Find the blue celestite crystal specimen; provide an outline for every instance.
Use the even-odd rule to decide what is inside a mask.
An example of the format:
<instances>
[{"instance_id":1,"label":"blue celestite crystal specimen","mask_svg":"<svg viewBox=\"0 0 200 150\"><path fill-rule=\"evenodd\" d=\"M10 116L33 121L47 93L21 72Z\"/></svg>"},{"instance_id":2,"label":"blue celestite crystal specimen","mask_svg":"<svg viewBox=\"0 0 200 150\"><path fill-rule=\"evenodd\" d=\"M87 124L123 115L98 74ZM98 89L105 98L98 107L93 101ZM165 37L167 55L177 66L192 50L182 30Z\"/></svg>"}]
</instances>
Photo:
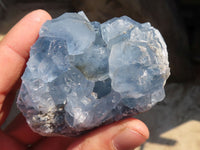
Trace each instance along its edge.
<instances>
[{"instance_id":1,"label":"blue celestite crystal specimen","mask_svg":"<svg viewBox=\"0 0 200 150\"><path fill-rule=\"evenodd\" d=\"M126 117L129 117L148 110L154 105L165 97L164 86L169 74L169 69L168 56L165 43L160 33L148 23L141 24L126 16L111 19L101 24L98 22L90 22L83 12L77 13L66 13L59 17L45 23L41 28L37 42L31 47L30 56L24 75L22 77L22 83L17 103L19 108L23 113L26 118L28 123L33 130L43 135L51 136L56 135L74 136L101 125L111 123Z\"/></svg>"}]
</instances>

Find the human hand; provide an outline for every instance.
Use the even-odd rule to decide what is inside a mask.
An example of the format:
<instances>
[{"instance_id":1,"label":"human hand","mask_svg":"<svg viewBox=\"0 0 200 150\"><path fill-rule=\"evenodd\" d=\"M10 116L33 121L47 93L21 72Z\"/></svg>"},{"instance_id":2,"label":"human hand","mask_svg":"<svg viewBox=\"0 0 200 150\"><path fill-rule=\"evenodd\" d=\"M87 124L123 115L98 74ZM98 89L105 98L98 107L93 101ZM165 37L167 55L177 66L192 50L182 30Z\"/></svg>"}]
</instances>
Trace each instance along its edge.
<instances>
[{"instance_id":1,"label":"human hand","mask_svg":"<svg viewBox=\"0 0 200 150\"><path fill-rule=\"evenodd\" d=\"M108 125L101 127L81 136L73 138L65 137L43 137L32 131L27 124L23 116L20 113L15 119L4 131L0 131L0 150L22 150L26 149L41 150L62 150L66 149L71 150L126 150L133 149L138 146L145 142L149 135L149 131L145 124L138 120L133 118L124 120ZM41 26L46 20L50 20L51 16L46 12L42 10L38 10L32 12L27 15L11 29L5 37L0 43L0 126L4 122L6 118L15 97L16 91L19 87L21 82L20 78L23 73L27 61L29 56L29 52L30 48L36 40L38 36L39 30Z\"/></svg>"}]
</instances>

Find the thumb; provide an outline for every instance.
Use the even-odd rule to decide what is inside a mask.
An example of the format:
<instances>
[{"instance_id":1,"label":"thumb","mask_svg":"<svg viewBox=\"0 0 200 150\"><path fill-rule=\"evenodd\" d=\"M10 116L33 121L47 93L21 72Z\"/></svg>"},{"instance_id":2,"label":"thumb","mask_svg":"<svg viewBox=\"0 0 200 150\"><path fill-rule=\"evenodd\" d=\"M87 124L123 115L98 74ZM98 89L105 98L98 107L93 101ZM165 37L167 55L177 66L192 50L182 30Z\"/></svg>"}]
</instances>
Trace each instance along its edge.
<instances>
[{"instance_id":1,"label":"thumb","mask_svg":"<svg viewBox=\"0 0 200 150\"><path fill-rule=\"evenodd\" d=\"M128 150L133 149L139 146L144 143L149 136L149 132L148 129L144 123L137 119L131 118L132 119L128 119L105 126L98 129L89 133L90 134L85 135L78 140L77 142L72 144L68 149L69 150L120 150Z\"/></svg>"}]
</instances>

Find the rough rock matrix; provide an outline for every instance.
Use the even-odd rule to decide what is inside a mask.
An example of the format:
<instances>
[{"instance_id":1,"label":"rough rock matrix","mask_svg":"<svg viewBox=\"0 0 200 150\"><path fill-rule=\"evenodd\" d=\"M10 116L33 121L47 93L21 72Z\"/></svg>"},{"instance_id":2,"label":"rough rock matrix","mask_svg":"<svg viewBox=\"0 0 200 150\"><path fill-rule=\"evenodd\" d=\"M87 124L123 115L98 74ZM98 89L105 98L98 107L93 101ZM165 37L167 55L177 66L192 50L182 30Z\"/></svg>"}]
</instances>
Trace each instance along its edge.
<instances>
[{"instance_id":1,"label":"rough rock matrix","mask_svg":"<svg viewBox=\"0 0 200 150\"><path fill-rule=\"evenodd\" d=\"M169 74L169 66L166 45L159 31L154 28L148 23L141 24L126 16L109 20L101 24L98 22L90 22L83 11L78 13L66 13L59 17L45 23L41 28L38 39L31 49L30 56L25 72L22 77L22 83L17 102L19 108L25 116L30 127L37 133L48 136L58 135L71 136L76 136L86 131L104 124L108 124L126 117L129 117L148 110L154 105L165 97L164 86Z\"/></svg>"}]
</instances>

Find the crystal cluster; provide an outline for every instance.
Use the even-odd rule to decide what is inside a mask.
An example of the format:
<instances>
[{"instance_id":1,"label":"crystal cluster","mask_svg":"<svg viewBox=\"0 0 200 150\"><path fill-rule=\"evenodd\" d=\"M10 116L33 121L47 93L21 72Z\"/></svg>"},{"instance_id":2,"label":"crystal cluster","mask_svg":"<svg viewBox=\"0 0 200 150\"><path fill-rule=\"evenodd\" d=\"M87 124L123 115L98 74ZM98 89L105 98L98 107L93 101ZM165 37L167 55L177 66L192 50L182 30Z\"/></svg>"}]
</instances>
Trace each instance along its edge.
<instances>
[{"instance_id":1,"label":"crystal cluster","mask_svg":"<svg viewBox=\"0 0 200 150\"><path fill-rule=\"evenodd\" d=\"M164 85L169 75L169 69L168 56L165 43L160 33L148 23L141 24L126 16L109 20L101 24L98 22L90 22L83 11L78 13L66 13L55 19L46 22L41 28L38 39L31 49L30 56L25 72L22 77L22 83L17 102L19 108L26 118L29 125L34 131L43 135L52 136L56 135L75 136L85 132L93 128L129 117L148 110L155 104L163 99L165 95L164 89Z\"/></svg>"}]
</instances>

